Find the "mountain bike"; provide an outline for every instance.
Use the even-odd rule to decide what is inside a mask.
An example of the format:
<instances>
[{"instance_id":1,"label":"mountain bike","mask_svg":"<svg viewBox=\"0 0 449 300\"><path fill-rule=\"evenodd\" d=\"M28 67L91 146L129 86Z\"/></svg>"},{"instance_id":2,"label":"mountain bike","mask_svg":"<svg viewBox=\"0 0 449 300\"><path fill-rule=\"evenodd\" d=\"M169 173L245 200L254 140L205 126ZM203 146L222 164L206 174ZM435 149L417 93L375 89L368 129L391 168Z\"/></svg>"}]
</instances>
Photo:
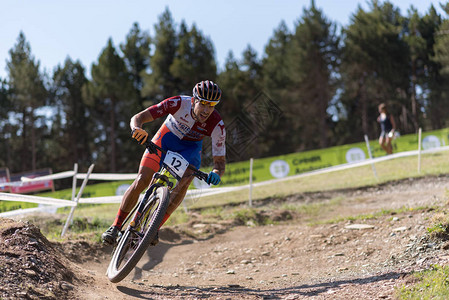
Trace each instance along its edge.
<instances>
[{"instance_id":1,"label":"mountain bike","mask_svg":"<svg viewBox=\"0 0 449 300\"><path fill-rule=\"evenodd\" d=\"M133 269L156 237L164 216L169 204L171 191L176 187L187 169L193 170L193 175L202 180L206 181L208 174L204 173L197 169L178 153L171 151L165 151L150 141L145 144L148 151L152 152L156 149L165 154L165 158L159 171L155 173L149 187L146 191L143 198L137 203L124 222L123 228L127 228L120 233L117 245L113 251L112 258L107 270L107 276L111 282L116 283L124 279Z\"/></svg>"}]
</instances>

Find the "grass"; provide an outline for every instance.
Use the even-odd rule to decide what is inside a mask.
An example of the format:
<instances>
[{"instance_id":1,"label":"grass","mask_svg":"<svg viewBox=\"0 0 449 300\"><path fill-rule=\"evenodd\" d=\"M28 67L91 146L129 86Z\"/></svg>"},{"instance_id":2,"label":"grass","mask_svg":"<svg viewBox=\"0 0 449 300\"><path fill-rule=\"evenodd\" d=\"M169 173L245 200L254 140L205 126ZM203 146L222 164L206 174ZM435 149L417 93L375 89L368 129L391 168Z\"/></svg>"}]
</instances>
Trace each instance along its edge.
<instances>
[{"instance_id":1,"label":"grass","mask_svg":"<svg viewBox=\"0 0 449 300\"><path fill-rule=\"evenodd\" d=\"M440 237L449 236L449 216L448 212L444 209L441 209L434 214L431 220L432 226L426 229L431 237L435 237L436 238Z\"/></svg>"},{"instance_id":2,"label":"grass","mask_svg":"<svg viewBox=\"0 0 449 300\"><path fill-rule=\"evenodd\" d=\"M81 197L85 198L94 197L99 197L104 196L115 195L117 188L122 185L127 185L132 183L132 181L118 181L116 182L105 182L93 184L86 185ZM72 197L72 189L67 189L53 192L48 192L40 193L39 196L46 197L51 197L59 199L63 199L70 200ZM79 191L79 187L76 191L76 196Z\"/></svg>"},{"instance_id":3,"label":"grass","mask_svg":"<svg viewBox=\"0 0 449 300\"><path fill-rule=\"evenodd\" d=\"M374 219L385 216L392 216L398 214L400 214L406 212L419 211L423 211L428 209L431 207L426 207L422 206L418 207L407 207L403 207L398 209L381 209L380 211L371 213L369 214L364 214L353 216L345 217L341 217L333 219L322 221L317 222L316 224L331 224L338 223L344 221L352 221L367 220Z\"/></svg>"},{"instance_id":4,"label":"grass","mask_svg":"<svg viewBox=\"0 0 449 300\"><path fill-rule=\"evenodd\" d=\"M432 269L419 272L413 274L418 283L411 286L405 286L401 288L398 292L398 299L414 299L418 300L433 299L447 299L449 294L449 266L441 266L435 265Z\"/></svg>"},{"instance_id":5,"label":"grass","mask_svg":"<svg viewBox=\"0 0 449 300\"><path fill-rule=\"evenodd\" d=\"M253 188L252 200L287 196L292 194L340 189L356 188L368 186L373 186L392 181L418 177L441 175L449 173L449 151L437 153L422 155L421 160L421 173L417 171L417 156L399 158L381 162L375 164L377 175L377 179L374 175L371 165L363 166L355 168L323 174L319 174L298 178L261 186ZM249 201L249 190L243 190L206 197L198 198L188 203L188 206L192 208L201 208L231 204L245 203Z\"/></svg>"},{"instance_id":6,"label":"grass","mask_svg":"<svg viewBox=\"0 0 449 300\"><path fill-rule=\"evenodd\" d=\"M25 202L5 201L0 201L0 213L3 212L21 209L33 208L38 206L38 204Z\"/></svg>"}]
</instances>

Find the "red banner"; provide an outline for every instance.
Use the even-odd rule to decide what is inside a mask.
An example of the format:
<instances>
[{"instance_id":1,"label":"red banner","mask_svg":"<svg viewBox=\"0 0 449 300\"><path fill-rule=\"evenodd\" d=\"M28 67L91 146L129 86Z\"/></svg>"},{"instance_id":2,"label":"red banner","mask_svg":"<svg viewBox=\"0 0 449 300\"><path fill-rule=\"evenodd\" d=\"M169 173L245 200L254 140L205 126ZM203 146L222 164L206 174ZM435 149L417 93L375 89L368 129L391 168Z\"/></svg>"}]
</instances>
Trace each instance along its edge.
<instances>
[{"instance_id":1,"label":"red banner","mask_svg":"<svg viewBox=\"0 0 449 300\"><path fill-rule=\"evenodd\" d=\"M1 168L0 171L0 184L5 183L10 182L9 172L8 168ZM10 186L2 186L0 185L0 192L9 192L10 190Z\"/></svg>"},{"instance_id":2,"label":"red banner","mask_svg":"<svg viewBox=\"0 0 449 300\"><path fill-rule=\"evenodd\" d=\"M24 182L20 185L16 186L11 186L10 190L12 194L13 193L23 194L40 191L47 190L53 190L54 188L53 184L53 180L42 180L44 181ZM28 172L17 174L13 174L10 178L11 182L21 181L21 177L35 178L38 177L52 174L52 169L42 169L44 170L39 170L32 172Z\"/></svg>"}]
</instances>

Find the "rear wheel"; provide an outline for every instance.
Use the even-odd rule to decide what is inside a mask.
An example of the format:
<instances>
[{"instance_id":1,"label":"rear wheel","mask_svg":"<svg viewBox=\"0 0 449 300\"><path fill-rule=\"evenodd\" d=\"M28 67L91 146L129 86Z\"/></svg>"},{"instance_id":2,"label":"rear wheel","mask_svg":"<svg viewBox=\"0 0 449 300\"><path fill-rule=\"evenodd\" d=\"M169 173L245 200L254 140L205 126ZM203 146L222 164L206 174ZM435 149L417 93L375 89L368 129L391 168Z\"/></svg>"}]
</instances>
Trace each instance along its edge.
<instances>
[{"instance_id":1,"label":"rear wheel","mask_svg":"<svg viewBox=\"0 0 449 300\"><path fill-rule=\"evenodd\" d=\"M139 261L155 237L161 224L169 203L169 192L167 187L158 187L154 194L149 200L137 222L134 227L128 226L120 239L118 244L114 252L110 263L107 272L108 277L111 282L116 283L124 279L132 270Z\"/></svg>"}]
</instances>

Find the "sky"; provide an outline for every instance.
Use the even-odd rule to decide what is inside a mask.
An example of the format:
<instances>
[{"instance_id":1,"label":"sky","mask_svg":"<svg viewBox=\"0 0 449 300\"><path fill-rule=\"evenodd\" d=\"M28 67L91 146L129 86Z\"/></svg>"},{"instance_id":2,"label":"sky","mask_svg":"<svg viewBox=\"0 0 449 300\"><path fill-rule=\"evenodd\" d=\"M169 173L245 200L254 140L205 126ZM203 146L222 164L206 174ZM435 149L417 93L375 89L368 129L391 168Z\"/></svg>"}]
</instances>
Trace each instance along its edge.
<instances>
[{"instance_id":1,"label":"sky","mask_svg":"<svg viewBox=\"0 0 449 300\"><path fill-rule=\"evenodd\" d=\"M214 46L219 69L223 68L227 55L231 50L237 59L241 58L243 52L249 45L262 57L266 45L280 23L284 21L291 32L303 14L303 9L310 7L311 0L220 0L216 1L196 0L126 0L66 0L62 1L48 0L0 0L0 78L7 78L6 61L10 59L9 51L13 48L21 30L31 47L31 52L35 59L40 62L41 70L51 75L55 67L63 64L67 57L81 62L87 71L86 77L90 78L90 70L92 63L96 62L110 37L117 48L124 43L133 23L137 22L141 30L148 31L151 36L155 35L154 25L167 7L170 11L174 21L178 26L183 19L190 29L193 23L205 36L210 38ZM328 19L342 26L349 24L351 16L356 12L359 6L367 11L369 7L367 0L315 0L316 7L320 8ZM393 4L401 10L401 14L405 16L412 3L422 16L427 12L432 3L437 9L439 13L446 17L438 4L443 0L390 0Z\"/></svg>"}]
</instances>

